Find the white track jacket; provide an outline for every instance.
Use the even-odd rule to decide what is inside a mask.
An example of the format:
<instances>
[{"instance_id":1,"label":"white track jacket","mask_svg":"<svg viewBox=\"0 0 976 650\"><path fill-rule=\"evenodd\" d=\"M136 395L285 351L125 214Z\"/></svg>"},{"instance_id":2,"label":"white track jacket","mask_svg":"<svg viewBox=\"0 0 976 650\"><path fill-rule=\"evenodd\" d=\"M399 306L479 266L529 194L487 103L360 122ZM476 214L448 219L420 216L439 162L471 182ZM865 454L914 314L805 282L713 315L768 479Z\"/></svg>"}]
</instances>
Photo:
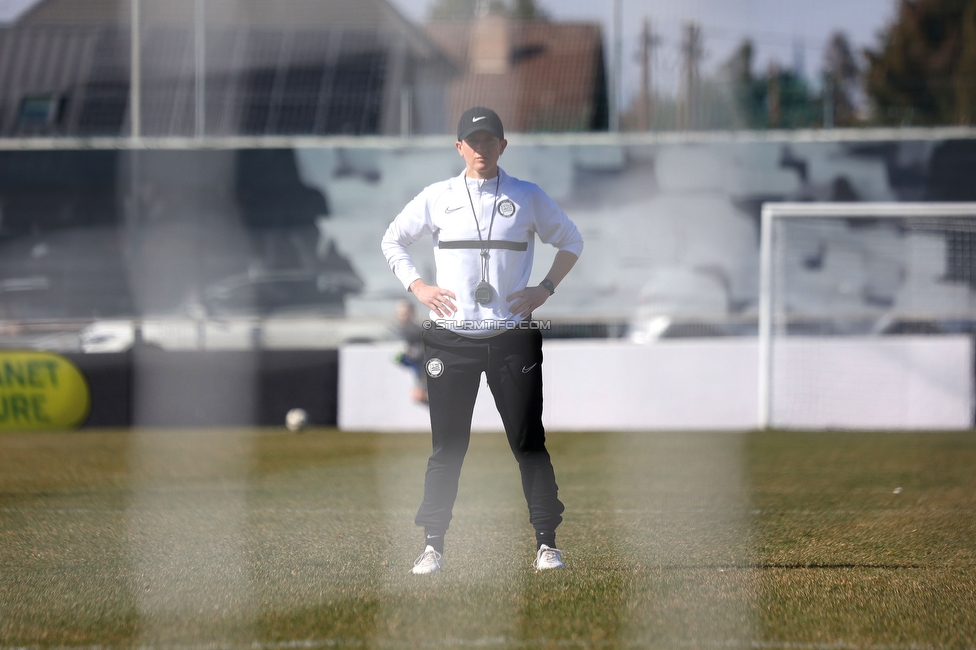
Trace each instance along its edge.
<instances>
[{"instance_id":1,"label":"white track jacket","mask_svg":"<svg viewBox=\"0 0 976 650\"><path fill-rule=\"evenodd\" d=\"M577 227L549 196L535 184L512 177L499 168L496 200L496 178L486 180L466 178L464 174L429 186L406 205L389 226L382 240L382 250L391 268L405 288L420 277L406 247L428 234L432 235L437 276L433 284L455 293L457 313L442 320L431 311L429 318L461 335L482 339L502 333L506 323L517 323L523 319L512 313L507 296L526 287L531 273L536 235L545 243L579 256L584 245ZM482 277L482 249L488 245L487 280L494 289L491 302L484 305L475 302L474 292ZM466 180L470 195L465 190Z\"/></svg>"}]
</instances>

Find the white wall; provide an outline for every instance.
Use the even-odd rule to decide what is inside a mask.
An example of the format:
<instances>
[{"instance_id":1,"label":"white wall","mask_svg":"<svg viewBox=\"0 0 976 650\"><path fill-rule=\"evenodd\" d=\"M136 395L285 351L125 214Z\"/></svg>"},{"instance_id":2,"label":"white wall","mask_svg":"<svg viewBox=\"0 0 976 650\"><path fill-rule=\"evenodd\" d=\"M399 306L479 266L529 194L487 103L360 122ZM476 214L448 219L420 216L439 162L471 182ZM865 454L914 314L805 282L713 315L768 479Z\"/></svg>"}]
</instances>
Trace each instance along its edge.
<instances>
[{"instance_id":1,"label":"white wall","mask_svg":"<svg viewBox=\"0 0 976 650\"><path fill-rule=\"evenodd\" d=\"M901 336L882 338L854 337L816 338L794 337L775 346L773 352L773 372L772 421L776 426L800 428L911 429L965 429L971 426L973 381L971 344L968 336Z\"/></svg>"},{"instance_id":2,"label":"white wall","mask_svg":"<svg viewBox=\"0 0 976 650\"><path fill-rule=\"evenodd\" d=\"M744 430L757 426L757 344L753 338L672 340L643 345L611 340L548 340L544 346L545 424L551 430L575 431L624 430ZM777 369L781 382L774 397L774 421L778 426L874 428L968 428L970 424L972 379L969 337L900 337L884 339L810 339L793 341L777 353ZM396 343L350 345L339 350L339 428L348 431L429 431L427 410L410 399L412 379L408 371L395 364L392 357L401 347ZM473 419L473 430L501 430L501 423L483 379ZM788 366L797 372L783 374Z\"/></svg>"},{"instance_id":3,"label":"white wall","mask_svg":"<svg viewBox=\"0 0 976 650\"><path fill-rule=\"evenodd\" d=\"M665 342L647 346L604 340L546 341L544 349L544 421L548 428L558 430L745 429L755 426L757 409L757 352L754 340L730 340ZM411 378L409 372L391 361L399 344L351 345L340 349L339 425L342 430L420 431L429 429L427 409L410 401ZM502 425L483 377L472 425L475 430L501 430Z\"/></svg>"}]
</instances>

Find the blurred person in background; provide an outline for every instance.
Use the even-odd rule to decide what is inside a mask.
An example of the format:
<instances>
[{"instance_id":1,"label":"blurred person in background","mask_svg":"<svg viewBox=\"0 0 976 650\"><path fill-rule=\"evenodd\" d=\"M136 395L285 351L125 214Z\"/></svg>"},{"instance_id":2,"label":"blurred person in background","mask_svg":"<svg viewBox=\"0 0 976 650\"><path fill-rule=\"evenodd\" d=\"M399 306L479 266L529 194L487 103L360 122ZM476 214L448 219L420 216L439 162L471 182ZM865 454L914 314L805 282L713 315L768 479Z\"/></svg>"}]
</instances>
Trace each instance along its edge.
<instances>
[{"instance_id":1,"label":"blurred person in background","mask_svg":"<svg viewBox=\"0 0 976 650\"><path fill-rule=\"evenodd\" d=\"M397 302L396 309L397 324L396 328L398 336L402 339L406 348L395 356L395 361L410 370L414 378L414 386L411 393L412 399L423 404L427 403L426 373L423 368L424 354L423 329L416 319L416 310L413 302L404 299Z\"/></svg>"}]
</instances>

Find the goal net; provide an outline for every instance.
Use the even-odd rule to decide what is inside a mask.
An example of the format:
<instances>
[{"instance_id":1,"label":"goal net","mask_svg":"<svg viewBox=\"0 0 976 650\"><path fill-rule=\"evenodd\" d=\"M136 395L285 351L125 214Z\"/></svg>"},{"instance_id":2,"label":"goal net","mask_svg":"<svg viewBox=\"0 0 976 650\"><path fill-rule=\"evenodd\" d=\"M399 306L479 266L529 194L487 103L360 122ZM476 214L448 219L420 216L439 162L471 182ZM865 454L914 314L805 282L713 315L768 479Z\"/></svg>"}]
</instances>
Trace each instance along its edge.
<instances>
[{"instance_id":1,"label":"goal net","mask_svg":"<svg viewBox=\"0 0 976 650\"><path fill-rule=\"evenodd\" d=\"M762 210L759 317L759 421L761 428L960 429L973 427L973 334L976 329L976 203L768 203Z\"/></svg>"}]
</instances>

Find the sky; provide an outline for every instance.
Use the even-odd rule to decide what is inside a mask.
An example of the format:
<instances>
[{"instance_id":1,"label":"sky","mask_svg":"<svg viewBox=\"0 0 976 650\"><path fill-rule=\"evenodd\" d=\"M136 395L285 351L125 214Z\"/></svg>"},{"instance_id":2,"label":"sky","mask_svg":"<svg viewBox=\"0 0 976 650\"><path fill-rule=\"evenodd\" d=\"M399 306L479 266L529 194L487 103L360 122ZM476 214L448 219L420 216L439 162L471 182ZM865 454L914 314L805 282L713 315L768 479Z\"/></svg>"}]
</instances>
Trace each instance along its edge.
<instances>
[{"instance_id":1,"label":"sky","mask_svg":"<svg viewBox=\"0 0 976 650\"><path fill-rule=\"evenodd\" d=\"M794 68L798 60L808 79L817 79L822 62L824 46L834 31L844 31L857 50L875 45L878 33L894 18L898 0L620 0L622 10L621 71L623 104L627 104L639 87L638 39L644 18L652 21L652 30L659 39L651 69L652 85L661 94L676 94L679 79L681 31L687 21L694 20L701 23L705 50L701 71L706 74L720 66L746 38L751 38L755 47L755 73L765 71L771 61L776 60L782 68ZM555 20L599 21L603 26L605 43L612 43L613 0L535 0ZM416 22L424 21L431 0L388 0L406 17ZM0 23L11 21L37 0L0 0Z\"/></svg>"},{"instance_id":2,"label":"sky","mask_svg":"<svg viewBox=\"0 0 976 650\"><path fill-rule=\"evenodd\" d=\"M765 71L772 60L777 61L781 68L793 68L799 58L807 78L816 79L822 66L824 46L835 31L844 31L856 50L876 45L880 31L894 19L898 0L620 0L622 16L622 94L624 103L638 91L640 71L638 52L639 35L644 18L651 20L653 33L661 40L655 51L651 73L653 88L664 94L675 94L679 81L681 30L686 21L695 20L701 24L705 51L701 71L706 74L724 63L745 38L751 38L755 48L754 73ZM537 6L542 8L555 20L575 20L598 21L603 25L605 42L612 42L613 0L536 0ZM390 0L406 17L416 21L424 20L430 0Z\"/></svg>"},{"instance_id":3,"label":"sky","mask_svg":"<svg viewBox=\"0 0 976 650\"><path fill-rule=\"evenodd\" d=\"M36 0L0 0L0 24L9 23L16 19L28 7L36 2Z\"/></svg>"}]
</instances>

